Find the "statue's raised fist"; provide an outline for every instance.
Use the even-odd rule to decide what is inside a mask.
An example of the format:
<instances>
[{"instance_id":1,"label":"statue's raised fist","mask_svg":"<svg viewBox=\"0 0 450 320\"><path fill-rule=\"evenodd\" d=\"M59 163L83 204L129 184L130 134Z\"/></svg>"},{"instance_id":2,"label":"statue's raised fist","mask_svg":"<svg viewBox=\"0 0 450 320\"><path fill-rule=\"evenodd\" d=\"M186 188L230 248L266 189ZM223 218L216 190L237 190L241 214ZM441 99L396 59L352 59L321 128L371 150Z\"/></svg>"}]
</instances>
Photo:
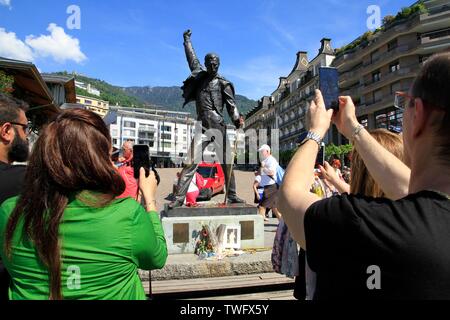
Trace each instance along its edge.
<instances>
[{"instance_id":1,"label":"statue's raised fist","mask_svg":"<svg viewBox=\"0 0 450 320\"><path fill-rule=\"evenodd\" d=\"M190 38L192 34L192 31L189 29L185 31L183 35L185 39Z\"/></svg>"}]
</instances>

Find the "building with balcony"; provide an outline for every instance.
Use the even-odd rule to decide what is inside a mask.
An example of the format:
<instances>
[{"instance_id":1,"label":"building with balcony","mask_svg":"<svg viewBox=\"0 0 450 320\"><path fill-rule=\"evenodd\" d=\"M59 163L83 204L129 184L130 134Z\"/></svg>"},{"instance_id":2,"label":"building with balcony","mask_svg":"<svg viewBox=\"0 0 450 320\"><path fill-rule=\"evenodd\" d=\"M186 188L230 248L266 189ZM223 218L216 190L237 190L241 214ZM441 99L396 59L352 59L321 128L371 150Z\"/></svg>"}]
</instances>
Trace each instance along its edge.
<instances>
[{"instance_id":1,"label":"building with balcony","mask_svg":"<svg viewBox=\"0 0 450 320\"><path fill-rule=\"evenodd\" d=\"M278 88L272 93L272 98L274 102L274 107L276 115L276 126L279 130L280 146L280 151L290 150L296 147L297 140L299 135L307 130L308 125L305 116L309 105L309 101L313 98L315 89L319 88L319 67L329 67L334 59L334 51L331 46L331 39L323 38L321 41L321 46L317 55L309 62L306 51L298 51L296 62L290 74L285 77L280 77ZM336 130L331 130L325 141L332 141Z\"/></svg>"},{"instance_id":2,"label":"building with balcony","mask_svg":"<svg viewBox=\"0 0 450 320\"><path fill-rule=\"evenodd\" d=\"M336 53L336 57L332 65L339 70L339 85L341 94L351 96L357 108L357 114L359 121L370 129L379 128L397 128L402 126L402 113L393 106L395 92L409 90L416 75L427 58L435 53L450 50L450 3L445 0L426 0L421 2L425 8L405 17L398 17L390 19L380 30L368 36L358 38L353 42L358 44ZM422 4L417 2L410 7L417 6Z\"/></svg>"},{"instance_id":3,"label":"building with balcony","mask_svg":"<svg viewBox=\"0 0 450 320\"><path fill-rule=\"evenodd\" d=\"M109 126L114 148L120 148L125 141L131 141L136 144L145 144L149 146L150 150L150 155L154 161L160 165L167 166L174 164L181 164L186 156L192 140L194 136L195 121L187 112L177 112L158 109L126 108L117 106L111 106L108 115L104 118Z\"/></svg>"},{"instance_id":4,"label":"building with balcony","mask_svg":"<svg viewBox=\"0 0 450 320\"><path fill-rule=\"evenodd\" d=\"M252 142L258 145L264 144L266 143L271 144L271 136L272 130L277 128L275 114L274 105L271 97L265 96L259 100L257 105L251 110L246 114L245 123L245 131L254 130L257 134L256 140ZM260 131L264 129L267 131Z\"/></svg>"}]
</instances>

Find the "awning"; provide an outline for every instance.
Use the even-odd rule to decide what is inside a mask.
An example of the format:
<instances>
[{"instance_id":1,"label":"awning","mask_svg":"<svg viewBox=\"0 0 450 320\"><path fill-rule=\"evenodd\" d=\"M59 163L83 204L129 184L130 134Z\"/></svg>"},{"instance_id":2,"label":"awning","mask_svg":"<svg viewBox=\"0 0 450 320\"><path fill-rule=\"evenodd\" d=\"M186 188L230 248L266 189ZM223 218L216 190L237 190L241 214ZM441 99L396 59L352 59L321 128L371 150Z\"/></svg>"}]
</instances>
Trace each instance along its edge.
<instances>
[{"instance_id":1,"label":"awning","mask_svg":"<svg viewBox=\"0 0 450 320\"><path fill-rule=\"evenodd\" d=\"M28 118L33 122L33 125L39 127L46 123L58 113L59 109L55 104L51 93L44 80L34 64L27 62L9 59L0 57L0 70L4 71L6 74L14 77L14 82L12 95L17 98L27 102L29 104L30 108L27 114Z\"/></svg>"}]
</instances>

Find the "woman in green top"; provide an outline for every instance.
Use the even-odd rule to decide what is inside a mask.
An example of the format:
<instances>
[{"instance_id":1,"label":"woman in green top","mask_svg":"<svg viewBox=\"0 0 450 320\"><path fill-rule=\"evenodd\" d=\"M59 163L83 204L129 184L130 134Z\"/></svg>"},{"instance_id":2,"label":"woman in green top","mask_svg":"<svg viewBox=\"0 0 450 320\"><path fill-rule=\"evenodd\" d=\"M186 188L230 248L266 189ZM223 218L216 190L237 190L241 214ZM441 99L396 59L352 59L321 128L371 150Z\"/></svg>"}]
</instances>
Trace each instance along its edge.
<instances>
[{"instance_id":1,"label":"woman in green top","mask_svg":"<svg viewBox=\"0 0 450 320\"><path fill-rule=\"evenodd\" d=\"M155 205L156 180L152 172L147 178L141 168L139 186L146 203L146 210L131 198L115 200L125 189L124 182L110 160L111 140L107 127L99 116L87 110L72 109L64 111L44 129L34 147L27 170L24 190L20 197L6 200L0 208L0 253L6 267L11 276L10 299L146 299L137 269L158 269L164 266L167 256L166 243Z\"/></svg>"}]
</instances>

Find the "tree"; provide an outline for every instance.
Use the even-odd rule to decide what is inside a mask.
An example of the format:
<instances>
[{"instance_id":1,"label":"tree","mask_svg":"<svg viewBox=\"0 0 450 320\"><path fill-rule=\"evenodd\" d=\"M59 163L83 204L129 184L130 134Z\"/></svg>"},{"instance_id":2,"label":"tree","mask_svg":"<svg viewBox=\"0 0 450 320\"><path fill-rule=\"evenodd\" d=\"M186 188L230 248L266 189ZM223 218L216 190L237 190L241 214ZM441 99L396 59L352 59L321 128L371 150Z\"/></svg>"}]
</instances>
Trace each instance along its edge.
<instances>
[{"instance_id":1,"label":"tree","mask_svg":"<svg viewBox=\"0 0 450 320\"><path fill-rule=\"evenodd\" d=\"M0 92L8 94L12 92L13 90L14 77L13 76L9 76L2 71L0 71Z\"/></svg>"},{"instance_id":2,"label":"tree","mask_svg":"<svg viewBox=\"0 0 450 320\"><path fill-rule=\"evenodd\" d=\"M388 15L384 17L382 21L383 25L385 26L389 24L390 23L395 20L395 16L389 15Z\"/></svg>"},{"instance_id":3,"label":"tree","mask_svg":"<svg viewBox=\"0 0 450 320\"><path fill-rule=\"evenodd\" d=\"M333 144L331 144L325 147L325 158L329 160L334 156L338 158L343 162L343 160L344 156L351 152L353 148L354 147L350 144L343 145L337 146Z\"/></svg>"}]
</instances>

